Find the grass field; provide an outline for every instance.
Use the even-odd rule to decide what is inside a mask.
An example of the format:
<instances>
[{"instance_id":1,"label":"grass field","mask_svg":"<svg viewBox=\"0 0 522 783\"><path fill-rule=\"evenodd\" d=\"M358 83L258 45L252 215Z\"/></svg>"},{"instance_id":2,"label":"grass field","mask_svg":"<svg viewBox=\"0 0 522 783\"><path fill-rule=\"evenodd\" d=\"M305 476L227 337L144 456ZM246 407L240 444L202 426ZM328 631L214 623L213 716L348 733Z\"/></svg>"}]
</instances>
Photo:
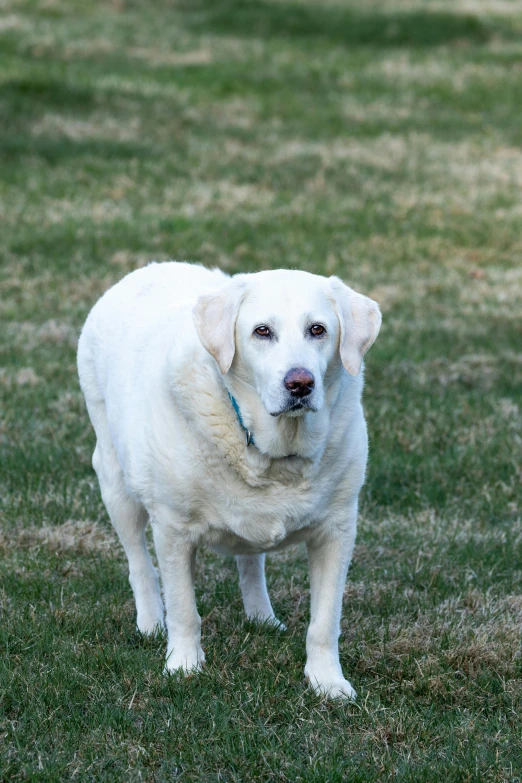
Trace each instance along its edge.
<instances>
[{"instance_id":1,"label":"grass field","mask_svg":"<svg viewBox=\"0 0 522 783\"><path fill-rule=\"evenodd\" d=\"M231 0L157 1L2 0L0 22L0 518L0 779L4 781L350 781L521 781L522 777L522 654L521 390L522 386L522 5L514 0ZM244 622L234 563L203 552L198 563L197 590L208 666L202 675L184 680L162 677L165 640L139 638L124 558L106 517L90 463L93 438L76 379L75 348L80 326L97 297L121 276L151 259L193 259L234 272L285 266L338 275L382 304L384 328L367 358L365 405L371 439L370 473L362 494L360 530L345 595L341 661L360 698L356 704L328 703L306 689L303 674L308 588L305 552L297 548L268 558L268 579L277 613L289 627L285 635Z\"/></svg>"}]
</instances>

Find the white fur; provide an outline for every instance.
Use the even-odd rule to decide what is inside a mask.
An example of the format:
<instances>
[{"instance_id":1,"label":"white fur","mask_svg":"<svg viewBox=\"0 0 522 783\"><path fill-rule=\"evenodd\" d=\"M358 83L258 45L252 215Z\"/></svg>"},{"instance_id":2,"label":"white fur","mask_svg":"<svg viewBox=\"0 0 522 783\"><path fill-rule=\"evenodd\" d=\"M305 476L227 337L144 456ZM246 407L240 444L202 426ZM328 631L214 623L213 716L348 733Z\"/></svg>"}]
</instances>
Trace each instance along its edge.
<instances>
[{"instance_id":1,"label":"white fur","mask_svg":"<svg viewBox=\"0 0 522 783\"><path fill-rule=\"evenodd\" d=\"M128 556L131 586L136 600L138 629L147 634L164 625L164 612L158 577L147 551L144 532L147 521L151 520L164 591L168 637L167 670L196 670L204 661L193 581L196 550L201 543L236 557L246 615L278 624L267 593L264 572L264 553L301 541L306 542L310 564L311 620L308 632L305 674L314 688L332 697L355 698L355 691L342 674L338 654L342 593L355 539L358 495L364 479L367 456L367 432L361 404L363 355L377 335L381 321L377 304L351 290L339 280L286 269L229 277L222 272L184 263L152 264L127 276L103 296L90 313L80 338L78 357L80 381L97 439L93 460L105 505ZM302 366L315 375L315 387L301 409L288 409L295 401L282 383L286 372ZM244 424L254 435L255 444L248 447L226 389L238 400ZM260 338L254 331L260 324L270 327L273 339ZM327 329L321 338L311 337L310 325L318 323Z\"/></svg>"}]
</instances>

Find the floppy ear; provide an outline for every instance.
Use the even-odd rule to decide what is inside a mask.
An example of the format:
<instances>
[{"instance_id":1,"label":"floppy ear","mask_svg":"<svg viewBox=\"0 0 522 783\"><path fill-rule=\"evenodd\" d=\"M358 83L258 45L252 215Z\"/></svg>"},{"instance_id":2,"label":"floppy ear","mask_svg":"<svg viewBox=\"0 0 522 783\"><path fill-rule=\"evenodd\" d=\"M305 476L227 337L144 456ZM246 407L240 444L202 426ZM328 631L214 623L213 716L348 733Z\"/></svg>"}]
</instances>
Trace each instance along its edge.
<instances>
[{"instance_id":1,"label":"floppy ear","mask_svg":"<svg viewBox=\"0 0 522 783\"><path fill-rule=\"evenodd\" d=\"M373 300L356 292L335 276L330 278L334 298L334 302L340 324L340 358L345 368L351 375L355 376L359 374L363 357L375 340L379 332L382 319L378 304Z\"/></svg>"},{"instance_id":2,"label":"floppy ear","mask_svg":"<svg viewBox=\"0 0 522 783\"><path fill-rule=\"evenodd\" d=\"M245 282L233 278L223 286L199 297L193 309L193 318L199 338L204 347L216 360L222 374L227 373L232 363L235 352L235 326L244 290Z\"/></svg>"}]
</instances>

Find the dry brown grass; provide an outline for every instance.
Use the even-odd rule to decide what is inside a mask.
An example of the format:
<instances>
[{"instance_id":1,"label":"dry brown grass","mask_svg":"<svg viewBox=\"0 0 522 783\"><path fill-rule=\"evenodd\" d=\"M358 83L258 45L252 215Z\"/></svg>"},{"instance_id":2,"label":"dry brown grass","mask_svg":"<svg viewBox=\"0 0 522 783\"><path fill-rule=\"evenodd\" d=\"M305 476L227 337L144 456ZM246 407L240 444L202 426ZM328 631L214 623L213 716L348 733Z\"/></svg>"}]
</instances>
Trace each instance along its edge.
<instances>
[{"instance_id":1,"label":"dry brown grass","mask_svg":"<svg viewBox=\"0 0 522 783\"><path fill-rule=\"evenodd\" d=\"M120 546L114 533L108 525L86 520L70 520L62 524L53 526L47 525L40 527L26 527L19 529L0 531L0 549L6 554L11 553L21 548L31 550L47 549L51 552L66 552L70 554L84 555L93 552L106 553L111 552Z\"/></svg>"}]
</instances>

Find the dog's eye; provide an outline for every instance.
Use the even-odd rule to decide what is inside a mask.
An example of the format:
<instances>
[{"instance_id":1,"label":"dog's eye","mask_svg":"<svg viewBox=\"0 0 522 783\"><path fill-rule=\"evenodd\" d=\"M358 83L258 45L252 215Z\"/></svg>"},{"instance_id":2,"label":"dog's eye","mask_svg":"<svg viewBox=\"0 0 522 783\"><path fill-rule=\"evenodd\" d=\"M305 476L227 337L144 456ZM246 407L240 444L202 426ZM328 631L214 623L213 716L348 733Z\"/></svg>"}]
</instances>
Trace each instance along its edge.
<instances>
[{"instance_id":1,"label":"dog's eye","mask_svg":"<svg viewBox=\"0 0 522 783\"><path fill-rule=\"evenodd\" d=\"M265 325L261 325L254 330L254 333L261 337L269 337L271 336L271 332L269 328Z\"/></svg>"},{"instance_id":2,"label":"dog's eye","mask_svg":"<svg viewBox=\"0 0 522 783\"><path fill-rule=\"evenodd\" d=\"M314 336L320 336L325 335L326 331L325 327L320 324L313 324L310 328L310 333Z\"/></svg>"}]
</instances>

